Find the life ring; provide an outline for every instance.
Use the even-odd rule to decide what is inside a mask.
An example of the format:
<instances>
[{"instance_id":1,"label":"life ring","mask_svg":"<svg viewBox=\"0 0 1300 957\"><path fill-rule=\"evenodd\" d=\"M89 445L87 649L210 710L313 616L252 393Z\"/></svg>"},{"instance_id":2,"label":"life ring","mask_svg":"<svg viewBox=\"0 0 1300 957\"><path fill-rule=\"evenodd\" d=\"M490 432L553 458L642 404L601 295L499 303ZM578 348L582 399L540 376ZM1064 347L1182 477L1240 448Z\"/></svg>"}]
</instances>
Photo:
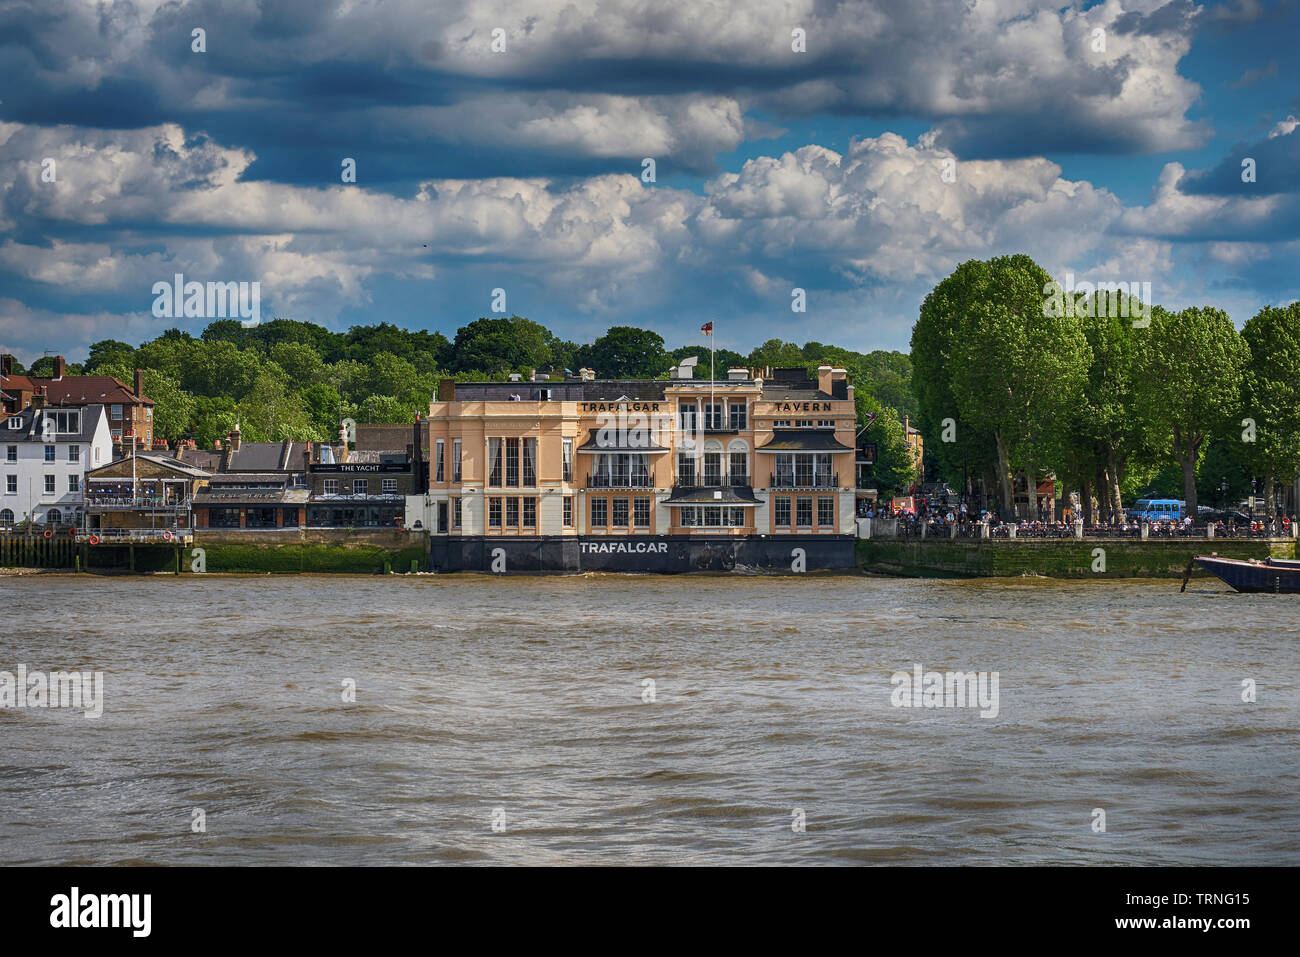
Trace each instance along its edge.
<instances>
[{"instance_id":1,"label":"life ring","mask_svg":"<svg viewBox=\"0 0 1300 957\"><path fill-rule=\"evenodd\" d=\"M50 540L53 536L53 530L47 528L42 532L43 537Z\"/></svg>"},{"instance_id":2,"label":"life ring","mask_svg":"<svg viewBox=\"0 0 1300 957\"><path fill-rule=\"evenodd\" d=\"M168 529L164 529L162 535L163 539L169 542L173 540L173 533Z\"/></svg>"},{"instance_id":3,"label":"life ring","mask_svg":"<svg viewBox=\"0 0 1300 957\"><path fill-rule=\"evenodd\" d=\"M97 545L101 542L99 536L93 534L89 536L88 543L93 546Z\"/></svg>"},{"instance_id":4,"label":"life ring","mask_svg":"<svg viewBox=\"0 0 1300 957\"><path fill-rule=\"evenodd\" d=\"M69 536L74 539L78 536L78 528L73 527L69 529Z\"/></svg>"}]
</instances>

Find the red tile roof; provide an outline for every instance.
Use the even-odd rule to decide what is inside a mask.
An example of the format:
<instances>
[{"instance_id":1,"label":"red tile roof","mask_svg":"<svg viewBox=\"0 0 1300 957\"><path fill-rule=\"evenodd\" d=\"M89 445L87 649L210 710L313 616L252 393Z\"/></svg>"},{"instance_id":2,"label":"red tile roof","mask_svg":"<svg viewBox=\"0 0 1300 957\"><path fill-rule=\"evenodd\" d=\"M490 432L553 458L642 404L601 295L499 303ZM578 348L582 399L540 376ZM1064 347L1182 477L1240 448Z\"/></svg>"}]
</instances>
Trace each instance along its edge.
<instances>
[{"instance_id":1,"label":"red tile roof","mask_svg":"<svg viewBox=\"0 0 1300 957\"><path fill-rule=\"evenodd\" d=\"M29 380L36 386L45 388L47 403L51 405L81 405L95 403L143 404L150 406L157 404L149 398L137 398L131 388L112 376L66 376L58 380L47 378L33 378Z\"/></svg>"}]
</instances>

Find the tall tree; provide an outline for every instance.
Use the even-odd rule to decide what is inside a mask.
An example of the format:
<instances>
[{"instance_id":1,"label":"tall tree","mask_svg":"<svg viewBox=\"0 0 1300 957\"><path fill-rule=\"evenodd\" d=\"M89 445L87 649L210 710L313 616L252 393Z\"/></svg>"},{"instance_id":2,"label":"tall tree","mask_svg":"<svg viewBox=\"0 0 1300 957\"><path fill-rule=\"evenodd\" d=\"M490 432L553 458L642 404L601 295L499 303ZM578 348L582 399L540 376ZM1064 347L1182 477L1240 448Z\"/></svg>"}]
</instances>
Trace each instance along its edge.
<instances>
[{"instance_id":1,"label":"tall tree","mask_svg":"<svg viewBox=\"0 0 1300 957\"><path fill-rule=\"evenodd\" d=\"M1076 398L1085 366L1085 343L1075 319L1049 315L1043 300L1050 276L1027 255L1018 255L963 263L927 296L912 334L912 388L916 395L927 454L939 459L947 475L958 474L968 465L993 475L1005 513L1013 513L1012 465L1024 466L1032 489L1037 479L1038 464L1063 421L1060 414ZM1030 493L1031 511L1036 511L1036 496Z\"/></svg>"},{"instance_id":2,"label":"tall tree","mask_svg":"<svg viewBox=\"0 0 1300 957\"><path fill-rule=\"evenodd\" d=\"M1251 352L1225 312L1211 308L1191 307L1174 314L1156 306L1152 311L1149 337L1139 355L1140 371L1135 388L1136 407L1158 431L1182 469L1187 515L1197 516L1196 464L1205 439L1238 411L1245 368Z\"/></svg>"},{"instance_id":3,"label":"tall tree","mask_svg":"<svg viewBox=\"0 0 1300 957\"><path fill-rule=\"evenodd\" d=\"M627 326L614 326L589 346L579 348L577 361L594 369L600 378L655 378L667 371L670 361L665 351L663 338L653 331Z\"/></svg>"},{"instance_id":4,"label":"tall tree","mask_svg":"<svg viewBox=\"0 0 1300 957\"><path fill-rule=\"evenodd\" d=\"M1241 438L1251 446L1251 457L1264 480L1264 498L1271 515L1274 509L1274 486L1277 479L1290 480L1300 471L1300 301L1281 308L1266 306L1246 323L1241 334L1251 353L1243 378ZM1234 422L1230 432L1237 431Z\"/></svg>"},{"instance_id":5,"label":"tall tree","mask_svg":"<svg viewBox=\"0 0 1300 957\"><path fill-rule=\"evenodd\" d=\"M511 318L479 318L458 329L452 349L452 370L457 371L474 371L491 374L545 367L551 365L552 357L548 342L549 332L537 323L515 316Z\"/></svg>"},{"instance_id":6,"label":"tall tree","mask_svg":"<svg viewBox=\"0 0 1300 957\"><path fill-rule=\"evenodd\" d=\"M1071 409L1078 404L1087 368L1087 346L1082 332L1074 318L1045 315L1040 292L1047 274L1036 266L1024 269L1009 286L1000 290L996 301L978 303L968 315L962 336L953 349L952 386L963 420L983 422L993 431L1004 510L1013 513L1011 466L1018 466L1026 475L1030 518L1038 518L1037 494L1040 467L1048 462L1052 449L1057 446Z\"/></svg>"}]
</instances>

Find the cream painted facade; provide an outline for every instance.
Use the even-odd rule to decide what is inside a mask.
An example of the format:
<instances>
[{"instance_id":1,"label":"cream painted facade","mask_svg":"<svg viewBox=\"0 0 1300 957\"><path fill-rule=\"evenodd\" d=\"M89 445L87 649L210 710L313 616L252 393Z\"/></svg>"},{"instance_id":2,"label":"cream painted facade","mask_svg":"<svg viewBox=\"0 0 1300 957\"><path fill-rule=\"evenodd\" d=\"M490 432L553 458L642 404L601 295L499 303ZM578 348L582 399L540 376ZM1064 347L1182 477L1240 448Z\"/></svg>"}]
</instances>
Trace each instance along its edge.
<instances>
[{"instance_id":1,"label":"cream painted facade","mask_svg":"<svg viewBox=\"0 0 1300 957\"><path fill-rule=\"evenodd\" d=\"M429 409L429 487L427 493L408 497L406 523L428 529L433 535L504 537L559 536L718 536L854 534L854 447L857 428L852 386L843 370L823 366L812 380L800 370L776 370L777 379L745 376L726 380L567 380L494 383L442 383Z\"/></svg>"}]
</instances>

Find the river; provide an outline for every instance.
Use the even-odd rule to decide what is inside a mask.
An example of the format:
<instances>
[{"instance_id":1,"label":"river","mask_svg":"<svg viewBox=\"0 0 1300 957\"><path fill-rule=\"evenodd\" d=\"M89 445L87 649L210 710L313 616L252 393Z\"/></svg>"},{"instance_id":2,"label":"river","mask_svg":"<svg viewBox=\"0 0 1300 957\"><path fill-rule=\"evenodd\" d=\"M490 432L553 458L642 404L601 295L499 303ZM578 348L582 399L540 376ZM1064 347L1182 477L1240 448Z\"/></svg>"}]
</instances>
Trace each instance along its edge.
<instances>
[{"instance_id":1,"label":"river","mask_svg":"<svg viewBox=\"0 0 1300 957\"><path fill-rule=\"evenodd\" d=\"M0 578L0 671L103 670L103 716L93 720L70 708L0 708L0 864L738 864L1300 864L1300 658L1296 653L1297 597L1235 594L1216 584L1161 581L907 580L842 576L312 577L104 577L42 575ZM926 670L997 672L997 709L903 707L891 675ZM1243 701L1243 679L1255 681L1257 701Z\"/></svg>"}]
</instances>

